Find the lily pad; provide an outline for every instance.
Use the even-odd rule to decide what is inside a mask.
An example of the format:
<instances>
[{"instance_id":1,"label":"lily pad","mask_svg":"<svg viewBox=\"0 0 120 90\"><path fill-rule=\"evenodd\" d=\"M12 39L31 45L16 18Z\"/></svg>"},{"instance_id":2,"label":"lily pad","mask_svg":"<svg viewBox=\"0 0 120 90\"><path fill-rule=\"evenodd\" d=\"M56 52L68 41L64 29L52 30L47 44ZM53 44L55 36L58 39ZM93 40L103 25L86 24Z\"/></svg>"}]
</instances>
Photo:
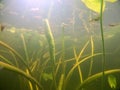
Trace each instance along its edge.
<instances>
[{"instance_id":1,"label":"lily pad","mask_svg":"<svg viewBox=\"0 0 120 90\"><path fill-rule=\"evenodd\" d=\"M105 0L105 1L113 3L119 0Z\"/></svg>"},{"instance_id":2,"label":"lily pad","mask_svg":"<svg viewBox=\"0 0 120 90\"><path fill-rule=\"evenodd\" d=\"M82 0L82 1L87 7L95 12L100 13L101 5L101 0ZM103 0L104 2L103 3L103 12L105 9L106 2L104 1L110 2L112 3L118 1L116 0Z\"/></svg>"},{"instance_id":3,"label":"lily pad","mask_svg":"<svg viewBox=\"0 0 120 90\"><path fill-rule=\"evenodd\" d=\"M90 9L98 13L100 13L101 5L101 0L82 0L83 3ZM105 3L103 3L103 12L105 8Z\"/></svg>"}]
</instances>

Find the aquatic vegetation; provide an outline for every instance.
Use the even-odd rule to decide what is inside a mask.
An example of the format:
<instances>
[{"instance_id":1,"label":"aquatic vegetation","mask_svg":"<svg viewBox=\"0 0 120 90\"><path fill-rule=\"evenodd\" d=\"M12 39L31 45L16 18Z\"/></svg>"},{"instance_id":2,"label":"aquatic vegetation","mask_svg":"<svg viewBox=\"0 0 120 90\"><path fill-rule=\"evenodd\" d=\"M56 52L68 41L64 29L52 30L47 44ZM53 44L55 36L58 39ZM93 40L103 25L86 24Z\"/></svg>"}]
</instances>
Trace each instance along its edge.
<instances>
[{"instance_id":1,"label":"aquatic vegetation","mask_svg":"<svg viewBox=\"0 0 120 90\"><path fill-rule=\"evenodd\" d=\"M64 36L65 32L64 34L65 27L63 23L62 25L62 33L61 37L62 45L62 52L61 57L59 61L59 64L61 61L62 65L61 63L62 67L62 73L61 73L58 85L57 90L64 90L65 89L64 84L65 74L65 70L66 64L64 60L65 56L65 34ZM56 73L57 75L58 69L60 67L60 63L59 65L58 63Z\"/></svg>"},{"instance_id":2,"label":"aquatic vegetation","mask_svg":"<svg viewBox=\"0 0 120 90\"><path fill-rule=\"evenodd\" d=\"M50 56L54 66L55 60L55 45L53 36L51 30L48 19L45 19L46 27L46 33L45 31L46 36L49 46Z\"/></svg>"},{"instance_id":3,"label":"aquatic vegetation","mask_svg":"<svg viewBox=\"0 0 120 90\"><path fill-rule=\"evenodd\" d=\"M41 87L39 83L32 77L21 70L11 65L7 64L3 62L0 62L0 66L2 66L2 67L11 71L19 74L25 77L32 82L38 85L39 89Z\"/></svg>"},{"instance_id":4,"label":"aquatic vegetation","mask_svg":"<svg viewBox=\"0 0 120 90\"><path fill-rule=\"evenodd\" d=\"M90 9L98 13L102 12L101 11L101 8L102 0L82 0L83 3ZM102 7L103 5L102 10L103 12L105 9L106 3L104 2L111 2L112 3L118 1L116 0L104 0L103 3Z\"/></svg>"},{"instance_id":5,"label":"aquatic vegetation","mask_svg":"<svg viewBox=\"0 0 120 90\"><path fill-rule=\"evenodd\" d=\"M97 82L103 83L98 86L103 90L104 90L104 86L107 81L107 83L112 89L116 89L117 85L116 77L111 74L119 73L120 69L114 68L105 68L105 62L107 55L112 55L110 52L106 53L105 40L110 40L115 37L116 33L118 33L113 30L108 32L109 33L104 33L103 30L103 12L105 8L105 1L114 2L117 0L82 0L85 5L90 9L98 13L100 15L90 21L100 21L100 34L93 35L90 30L86 23L82 20L80 20L84 22L83 26L86 31L75 31L75 23L73 23L72 28L72 32L70 31L66 31L66 27L63 23L61 27L60 25L61 30L58 36L54 38L54 29L52 33L52 31L51 18L53 14L51 14L53 9L54 9L52 5L51 6L50 10L48 10L48 19L45 19L43 23L44 23L44 28L45 32L41 33L40 31L30 30L23 28L21 29L13 27L9 29L9 28L3 32L0 33L0 70L5 69L18 75L18 79L20 83L21 90L87 90L87 88L90 84L92 85ZM115 55L120 49L118 44L118 47L114 52ZM72 19L76 20L74 14ZM112 51L111 47L110 50ZM67 34L65 33L68 32ZM87 35L82 35L85 34Z\"/></svg>"},{"instance_id":6,"label":"aquatic vegetation","mask_svg":"<svg viewBox=\"0 0 120 90\"><path fill-rule=\"evenodd\" d=\"M79 85L79 89L78 90L82 88L82 87L86 87L85 86L98 78L101 78L102 76L102 72L98 73L94 75L93 74L90 78L89 76L85 81L84 79L84 82ZM103 71L106 73L104 74L109 76L111 74L112 74L120 72L120 69L115 69L111 70ZM109 77L110 84L114 85L115 86L117 84L111 81L114 80L116 83L115 79L115 77Z\"/></svg>"},{"instance_id":7,"label":"aquatic vegetation","mask_svg":"<svg viewBox=\"0 0 120 90\"><path fill-rule=\"evenodd\" d=\"M0 45L1 45L7 48L11 51L17 56L19 57L23 64L27 67L28 67L23 58L20 54L11 47L5 43L1 41L0 40Z\"/></svg>"},{"instance_id":8,"label":"aquatic vegetation","mask_svg":"<svg viewBox=\"0 0 120 90\"><path fill-rule=\"evenodd\" d=\"M100 14L100 28L101 32L102 46L102 51L103 55L102 62L102 90L104 90L105 74L105 56L106 58L105 51L105 43L104 38L103 25L103 12L105 8L105 1L103 0L82 0L88 8ZM107 0L107 1L111 2L115 2L118 0Z\"/></svg>"},{"instance_id":9,"label":"aquatic vegetation","mask_svg":"<svg viewBox=\"0 0 120 90\"><path fill-rule=\"evenodd\" d=\"M116 77L113 75L108 75L108 81L109 85L112 89L116 89L117 84Z\"/></svg>"},{"instance_id":10,"label":"aquatic vegetation","mask_svg":"<svg viewBox=\"0 0 120 90\"><path fill-rule=\"evenodd\" d=\"M21 55L21 52L19 52L6 43L2 41L0 41L0 46L2 46L7 49L4 50L4 49L0 51L2 54L4 53L8 53L13 59L12 61L11 59L6 57L7 54L3 55L1 55L0 58L1 58L3 62L8 63L8 65L10 65L14 67L15 68L21 69L18 71L22 70L21 71L25 73L23 74L30 75L32 77L33 74L34 76L36 72L35 71L36 68L40 68L38 67L39 63L38 60L37 60L31 60L36 58L33 57L31 57L28 55L29 53L27 49L27 47L25 39L23 35L22 33L21 36L20 36L23 42L23 48L26 56L25 57ZM28 82L29 83L29 87L32 88L29 90L33 90L33 86L34 86L32 82L31 84L31 81L28 81L26 82L26 79L25 81L26 83ZM37 85L34 89L39 90L36 88L41 88L43 87L38 86ZM20 79L21 81L22 79L21 85L24 80L24 79L21 78L23 77L19 77ZM6 66L6 68L11 71L14 70L12 71L18 72L13 69L11 70L12 69L8 69ZM21 63L23 64L21 68L20 66L20 62ZM38 54L40 53L40 51L37 53ZM36 59L38 58L38 55L37 56ZM15 61L15 63L12 62ZM3 65L5 64L0 64Z\"/></svg>"},{"instance_id":11,"label":"aquatic vegetation","mask_svg":"<svg viewBox=\"0 0 120 90\"><path fill-rule=\"evenodd\" d=\"M52 90L53 87L55 87L56 89L56 84L54 72L55 68L55 44L53 36L51 30L48 19L45 19L46 27L46 33L45 31L46 37L49 45L49 49L50 57L53 67L52 65L53 68L52 69L53 83L53 85L52 87L51 85L51 90Z\"/></svg>"},{"instance_id":12,"label":"aquatic vegetation","mask_svg":"<svg viewBox=\"0 0 120 90\"><path fill-rule=\"evenodd\" d=\"M100 8L101 6L100 11L100 28L101 32L102 46L102 51L103 55L102 60L102 90L104 90L104 84L105 80L104 82L105 78L105 71L104 73L105 67L105 59L106 61L105 54L105 43L104 38L103 25L103 11L102 13L103 9L103 6L104 2L105 1L101 0L101 4Z\"/></svg>"},{"instance_id":13,"label":"aquatic vegetation","mask_svg":"<svg viewBox=\"0 0 120 90\"><path fill-rule=\"evenodd\" d=\"M94 36L92 36L86 40L83 40L84 44L81 45L81 48L76 46L72 44L70 45L72 46L68 47L67 40L71 39L72 38L65 39L66 36L64 30L65 30L64 25L62 28L63 30L60 41L58 43L56 38L56 41L55 39L52 34L51 29L49 29L51 34L46 34L49 36L47 36L36 34L36 38L31 38L31 41L27 42L29 35L25 35L29 33L19 33L19 37L20 39L19 44L22 48L23 53L15 48L13 43L10 45L7 43L1 40L0 43L1 48L0 53L2 53L0 56L1 63L0 64L1 67L15 73L20 74L19 80L20 80L22 88L27 87L22 83L25 82L26 84L28 89L31 90L41 90L46 90L50 89L57 90L64 90L68 89L73 82L70 80L74 80L74 74L76 74L78 78L77 79L75 83L77 85L72 85L73 89L80 90L86 88L86 86L90 83L94 82L96 79L100 79L103 75L101 71L99 72L93 73L95 59L93 58L101 56L103 54L100 52L95 52L95 41ZM120 70L118 69L114 69L112 70L105 70L104 73L105 76L111 74L117 73L120 72ZM46 29L50 28L49 23L47 20L47 24ZM85 77L84 69L85 67L87 71L87 75ZM56 48L55 45L61 45L60 49ZM82 66L86 63L88 63L86 68L86 66ZM111 83L113 79L110 78L109 80ZM69 56L69 54L72 54L68 58L65 56ZM112 82L111 85L115 87ZM51 39L51 36L48 35L52 35ZM49 42L52 41L53 43ZM9 55L9 57L6 56ZM67 53L70 52L72 53ZM23 55L21 54L24 53Z\"/></svg>"}]
</instances>

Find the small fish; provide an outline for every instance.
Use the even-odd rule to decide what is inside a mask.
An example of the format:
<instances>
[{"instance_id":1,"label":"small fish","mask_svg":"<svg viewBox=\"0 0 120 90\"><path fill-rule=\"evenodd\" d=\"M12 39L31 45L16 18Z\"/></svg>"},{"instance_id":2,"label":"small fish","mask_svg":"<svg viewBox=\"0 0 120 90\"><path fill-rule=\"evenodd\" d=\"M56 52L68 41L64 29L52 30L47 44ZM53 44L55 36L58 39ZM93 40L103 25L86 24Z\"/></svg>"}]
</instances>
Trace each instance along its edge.
<instances>
[{"instance_id":1,"label":"small fish","mask_svg":"<svg viewBox=\"0 0 120 90\"><path fill-rule=\"evenodd\" d=\"M1 24L0 25L0 30L1 32L4 31L5 27L5 25Z\"/></svg>"},{"instance_id":2,"label":"small fish","mask_svg":"<svg viewBox=\"0 0 120 90\"><path fill-rule=\"evenodd\" d=\"M100 20L100 16L97 16L97 17L90 19L89 22L98 21Z\"/></svg>"},{"instance_id":3,"label":"small fish","mask_svg":"<svg viewBox=\"0 0 120 90\"><path fill-rule=\"evenodd\" d=\"M120 24L109 24L110 27L113 27L118 25Z\"/></svg>"}]
</instances>

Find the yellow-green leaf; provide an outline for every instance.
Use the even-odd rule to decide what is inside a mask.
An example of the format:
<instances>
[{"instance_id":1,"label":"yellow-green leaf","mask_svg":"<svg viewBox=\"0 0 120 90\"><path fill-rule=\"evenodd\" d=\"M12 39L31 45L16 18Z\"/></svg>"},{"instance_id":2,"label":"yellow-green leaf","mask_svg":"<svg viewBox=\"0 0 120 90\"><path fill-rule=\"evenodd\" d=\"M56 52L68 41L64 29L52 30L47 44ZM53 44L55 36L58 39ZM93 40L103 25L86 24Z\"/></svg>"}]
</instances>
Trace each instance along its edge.
<instances>
[{"instance_id":1,"label":"yellow-green leaf","mask_svg":"<svg viewBox=\"0 0 120 90\"><path fill-rule=\"evenodd\" d=\"M115 76L111 75L109 75L108 78L108 82L110 87L114 89L115 89L117 85L116 78Z\"/></svg>"},{"instance_id":2,"label":"yellow-green leaf","mask_svg":"<svg viewBox=\"0 0 120 90\"><path fill-rule=\"evenodd\" d=\"M119 0L105 0L105 1L113 3Z\"/></svg>"},{"instance_id":3,"label":"yellow-green leaf","mask_svg":"<svg viewBox=\"0 0 120 90\"><path fill-rule=\"evenodd\" d=\"M46 74L48 73L43 73L42 76L45 81L49 80L53 80L53 78L52 73Z\"/></svg>"},{"instance_id":4,"label":"yellow-green leaf","mask_svg":"<svg viewBox=\"0 0 120 90\"><path fill-rule=\"evenodd\" d=\"M101 0L82 0L83 3L90 9L98 13L100 13L101 5ZM105 8L105 1L103 4L103 12Z\"/></svg>"}]
</instances>

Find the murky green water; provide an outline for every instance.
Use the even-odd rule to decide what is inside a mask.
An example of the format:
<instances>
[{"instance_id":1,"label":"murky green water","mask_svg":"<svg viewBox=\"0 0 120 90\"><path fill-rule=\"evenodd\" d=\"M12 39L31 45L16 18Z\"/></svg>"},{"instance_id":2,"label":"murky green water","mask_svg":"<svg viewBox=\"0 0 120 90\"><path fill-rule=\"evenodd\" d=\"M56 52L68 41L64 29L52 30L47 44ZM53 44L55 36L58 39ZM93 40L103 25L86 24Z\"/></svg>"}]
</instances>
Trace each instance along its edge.
<instances>
[{"instance_id":1,"label":"murky green water","mask_svg":"<svg viewBox=\"0 0 120 90\"><path fill-rule=\"evenodd\" d=\"M20 1L14 0L8 4L7 0L0 0L0 21L1 25L0 38L0 90L103 90L101 89L108 90L119 90L120 88L119 84L120 84L120 40L120 19L116 19L118 16L114 19L107 19L110 17L105 17L110 13L108 10L112 8L112 12L116 12L114 8L113 9L114 5L118 5L119 1L112 4L108 3L109 7L106 7L105 16L103 19L103 24L105 48L105 59L104 72L105 76L103 76L103 57L101 33L100 28L100 24L99 20L94 19L99 15L87 9L82 2L78 1L79 0L71 1L56 0L46 1L35 0L32 5L28 0L24 1ZM48 17L48 24L44 19ZM5 29L1 29L2 25L5 25ZM113 14L116 15L116 13L112 13L110 18ZM19 5L23 5L23 7L19 7ZM36 1L39 5L35 3ZM20 4L17 6L18 2Z\"/></svg>"}]
</instances>

